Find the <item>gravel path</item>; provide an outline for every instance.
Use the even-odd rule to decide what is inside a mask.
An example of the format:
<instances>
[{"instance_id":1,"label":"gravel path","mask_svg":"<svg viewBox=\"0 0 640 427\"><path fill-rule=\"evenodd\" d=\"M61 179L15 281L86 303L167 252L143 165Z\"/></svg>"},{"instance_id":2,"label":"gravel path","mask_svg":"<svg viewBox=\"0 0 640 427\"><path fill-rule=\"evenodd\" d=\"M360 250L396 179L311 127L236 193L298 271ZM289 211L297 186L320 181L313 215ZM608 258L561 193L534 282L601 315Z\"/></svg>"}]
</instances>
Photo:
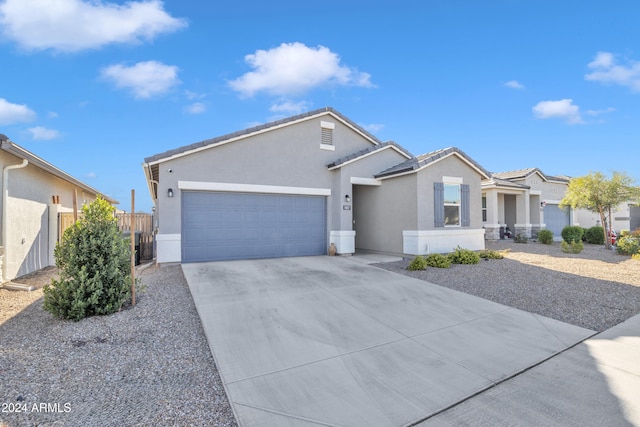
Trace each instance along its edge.
<instances>
[{"instance_id":1,"label":"gravel path","mask_svg":"<svg viewBox=\"0 0 640 427\"><path fill-rule=\"evenodd\" d=\"M549 245L537 243L518 244L511 241L500 241L486 244L488 249L507 251L503 260L483 260L477 265L454 265L449 269L428 268L423 271L410 271L406 269L409 261L375 264L383 268L510 306L597 331L603 331L640 313L640 262L606 249L602 246L585 244L585 250L579 254L566 254L561 251L559 242Z\"/></svg>"},{"instance_id":2,"label":"gravel path","mask_svg":"<svg viewBox=\"0 0 640 427\"><path fill-rule=\"evenodd\" d=\"M93 317L77 322L57 320L42 309L42 289L27 293L0 289L0 406L0 426L236 426L235 420L219 377L188 287L179 266L150 267L139 275L147 288L140 294L135 308L127 307L115 315ZM32 277L21 281L40 285L49 277ZM19 403L26 413L8 413Z\"/></svg>"}]
</instances>

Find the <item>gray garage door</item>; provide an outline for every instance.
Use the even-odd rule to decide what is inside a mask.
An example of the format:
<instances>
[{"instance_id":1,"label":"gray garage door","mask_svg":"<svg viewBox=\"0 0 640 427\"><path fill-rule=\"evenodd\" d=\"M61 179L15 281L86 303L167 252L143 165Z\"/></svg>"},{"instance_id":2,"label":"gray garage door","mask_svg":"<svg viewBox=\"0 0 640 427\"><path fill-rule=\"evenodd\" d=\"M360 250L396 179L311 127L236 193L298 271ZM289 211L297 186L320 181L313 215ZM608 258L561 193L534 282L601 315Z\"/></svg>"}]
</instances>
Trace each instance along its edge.
<instances>
[{"instance_id":1,"label":"gray garage door","mask_svg":"<svg viewBox=\"0 0 640 427\"><path fill-rule=\"evenodd\" d=\"M640 206L630 206L630 230L633 231L640 228Z\"/></svg>"},{"instance_id":2,"label":"gray garage door","mask_svg":"<svg viewBox=\"0 0 640 427\"><path fill-rule=\"evenodd\" d=\"M326 198L322 196L281 195L265 194L199 192L182 192L182 262L191 262L317 255L324 254L326 250Z\"/></svg>"},{"instance_id":3,"label":"gray garage door","mask_svg":"<svg viewBox=\"0 0 640 427\"><path fill-rule=\"evenodd\" d=\"M560 209L558 205L548 204L544 208L544 223L546 224L546 228L552 231L556 240L561 239L561 233L564 227L570 225L570 216L569 209L566 210Z\"/></svg>"}]
</instances>

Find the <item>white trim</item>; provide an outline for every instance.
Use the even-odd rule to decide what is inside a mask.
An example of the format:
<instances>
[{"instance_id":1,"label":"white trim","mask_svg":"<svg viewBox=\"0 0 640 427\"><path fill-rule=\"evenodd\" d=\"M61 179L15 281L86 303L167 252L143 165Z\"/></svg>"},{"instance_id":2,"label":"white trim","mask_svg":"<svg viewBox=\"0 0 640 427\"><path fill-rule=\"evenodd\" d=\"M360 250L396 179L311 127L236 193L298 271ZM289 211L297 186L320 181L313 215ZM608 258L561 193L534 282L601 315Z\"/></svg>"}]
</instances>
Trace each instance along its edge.
<instances>
[{"instance_id":1,"label":"white trim","mask_svg":"<svg viewBox=\"0 0 640 427\"><path fill-rule=\"evenodd\" d=\"M358 185L379 186L381 185L381 181L377 179L373 178L353 177L350 178L350 183L353 184Z\"/></svg>"},{"instance_id":2,"label":"white trim","mask_svg":"<svg viewBox=\"0 0 640 427\"><path fill-rule=\"evenodd\" d=\"M532 224L514 224L514 227L527 228L532 226Z\"/></svg>"},{"instance_id":3,"label":"white trim","mask_svg":"<svg viewBox=\"0 0 640 427\"><path fill-rule=\"evenodd\" d=\"M158 234L155 236L157 248L157 252L156 263L181 262L181 234Z\"/></svg>"},{"instance_id":4,"label":"white trim","mask_svg":"<svg viewBox=\"0 0 640 427\"><path fill-rule=\"evenodd\" d=\"M284 186L259 185L251 184L228 183L212 182L183 181L178 181L178 188L181 190L204 191L238 192L249 193L291 194L296 195L331 196L331 189L325 188L292 187Z\"/></svg>"},{"instance_id":5,"label":"white trim","mask_svg":"<svg viewBox=\"0 0 640 427\"><path fill-rule=\"evenodd\" d=\"M455 155L461 160L465 163L471 168L477 172L486 179L490 179L491 177L486 175L485 173L459 153L457 152L452 152L445 156L437 159L431 162L424 165L417 169L407 171L402 173L389 175L378 178L382 180L399 177L405 175L416 173L422 170L433 165L438 162L443 160L453 155Z\"/></svg>"},{"instance_id":6,"label":"white trim","mask_svg":"<svg viewBox=\"0 0 640 427\"><path fill-rule=\"evenodd\" d=\"M330 243L334 243L336 247L338 254L351 254L355 253L355 238L356 232L352 230L330 230Z\"/></svg>"},{"instance_id":7,"label":"white trim","mask_svg":"<svg viewBox=\"0 0 640 427\"><path fill-rule=\"evenodd\" d=\"M325 144L321 143L320 145L320 149L330 151L335 151L335 146L334 146L330 144Z\"/></svg>"},{"instance_id":8,"label":"white trim","mask_svg":"<svg viewBox=\"0 0 640 427\"><path fill-rule=\"evenodd\" d=\"M538 196L542 195L542 191L540 190L531 190L529 191L530 195L540 195Z\"/></svg>"},{"instance_id":9,"label":"white trim","mask_svg":"<svg viewBox=\"0 0 640 427\"><path fill-rule=\"evenodd\" d=\"M485 229L459 229L443 228L435 230L403 230L403 253L413 255L423 255L433 253L449 253L454 251L457 246L467 249L474 250L478 250L485 249Z\"/></svg>"},{"instance_id":10,"label":"white trim","mask_svg":"<svg viewBox=\"0 0 640 427\"><path fill-rule=\"evenodd\" d=\"M150 166L193 154L201 151L218 147L233 142L255 136L260 134L265 133L310 120L316 119L323 116L331 116L363 137L375 146L380 144L361 130L344 120L336 114L331 111L322 111L315 115L304 117L299 119L261 129L254 132L232 137L227 140L221 141L214 144L201 146L193 149L171 155L148 163Z\"/></svg>"},{"instance_id":11,"label":"white trim","mask_svg":"<svg viewBox=\"0 0 640 427\"><path fill-rule=\"evenodd\" d=\"M320 122L321 128L330 129L332 130L335 129L335 123L331 122L322 121Z\"/></svg>"},{"instance_id":12,"label":"white trim","mask_svg":"<svg viewBox=\"0 0 640 427\"><path fill-rule=\"evenodd\" d=\"M463 184L463 178L461 177L455 177L447 176L443 176L442 178L442 182L446 184Z\"/></svg>"},{"instance_id":13,"label":"white trim","mask_svg":"<svg viewBox=\"0 0 640 427\"><path fill-rule=\"evenodd\" d=\"M338 165L332 167L327 170L333 170L338 169L344 166L349 164L367 157L371 155L379 153L385 150L390 148L394 150L408 159L412 158L411 157L396 147L392 145L388 145L384 147L379 149L354 158L347 161Z\"/></svg>"}]
</instances>

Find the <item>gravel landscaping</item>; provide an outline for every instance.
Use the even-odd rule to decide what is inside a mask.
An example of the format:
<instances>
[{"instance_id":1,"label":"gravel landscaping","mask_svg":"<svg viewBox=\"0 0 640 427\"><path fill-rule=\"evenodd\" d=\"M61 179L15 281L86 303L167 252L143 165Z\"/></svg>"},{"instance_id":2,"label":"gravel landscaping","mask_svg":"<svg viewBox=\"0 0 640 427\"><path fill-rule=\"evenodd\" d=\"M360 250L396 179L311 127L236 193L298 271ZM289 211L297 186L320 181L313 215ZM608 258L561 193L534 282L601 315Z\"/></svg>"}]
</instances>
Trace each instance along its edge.
<instances>
[{"instance_id":1,"label":"gravel landscaping","mask_svg":"<svg viewBox=\"0 0 640 427\"><path fill-rule=\"evenodd\" d=\"M567 254L562 252L559 243L546 245L534 242L520 244L505 240L487 244L487 249L505 251L505 258L500 260L482 260L476 265L452 265L450 269L428 268L423 271L407 271L409 260L391 263L375 264L379 267L527 311L539 314L578 326L598 331L603 331L640 313L640 262L606 249L602 246L585 244L585 248L581 254Z\"/></svg>"},{"instance_id":2,"label":"gravel landscaping","mask_svg":"<svg viewBox=\"0 0 640 427\"><path fill-rule=\"evenodd\" d=\"M236 424L187 285L179 265L146 268L139 276L146 287L135 308L128 306L114 315L93 317L76 322L55 319L42 309L42 288L30 293L0 289L0 405L0 426L144 426L151 425L232 426ZM640 261L589 244L581 254L564 254L558 243L548 246L537 243L517 244L510 241L488 243L488 249L508 250L505 259L481 261L479 265L454 265L449 269L428 268L424 271L412 272L405 269L409 261L375 264L379 267L597 331L601 331L617 324L640 312ZM50 268L19 280L41 288L56 272Z\"/></svg>"},{"instance_id":3,"label":"gravel landscaping","mask_svg":"<svg viewBox=\"0 0 640 427\"><path fill-rule=\"evenodd\" d=\"M191 296L180 266L150 267L139 275L147 288L138 296L136 308L127 307L114 315L93 317L77 322L57 320L42 308L42 290L27 292L0 290L0 405L0 426L139 426L164 425L187 426L236 426L235 420L219 377ZM29 277L19 282L41 286L48 281L55 269Z\"/></svg>"}]
</instances>

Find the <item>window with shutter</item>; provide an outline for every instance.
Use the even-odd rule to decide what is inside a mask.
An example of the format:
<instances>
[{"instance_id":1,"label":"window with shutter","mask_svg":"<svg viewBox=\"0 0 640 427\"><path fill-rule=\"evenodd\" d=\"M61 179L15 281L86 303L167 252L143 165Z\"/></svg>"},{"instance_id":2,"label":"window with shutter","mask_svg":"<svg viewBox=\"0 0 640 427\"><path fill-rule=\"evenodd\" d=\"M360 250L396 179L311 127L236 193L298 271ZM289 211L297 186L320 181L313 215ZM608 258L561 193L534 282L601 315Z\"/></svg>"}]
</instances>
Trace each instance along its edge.
<instances>
[{"instance_id":1,"label":"window with shutter","mask_svg":"<svg viewBox=\"0 0 640 427\"><path fill-rule=\"evenodd\" d=\"M441 182L434 182L434 227L445 227L445 220L444 197L444 184Z\"/></svg>"}]
</instances>

